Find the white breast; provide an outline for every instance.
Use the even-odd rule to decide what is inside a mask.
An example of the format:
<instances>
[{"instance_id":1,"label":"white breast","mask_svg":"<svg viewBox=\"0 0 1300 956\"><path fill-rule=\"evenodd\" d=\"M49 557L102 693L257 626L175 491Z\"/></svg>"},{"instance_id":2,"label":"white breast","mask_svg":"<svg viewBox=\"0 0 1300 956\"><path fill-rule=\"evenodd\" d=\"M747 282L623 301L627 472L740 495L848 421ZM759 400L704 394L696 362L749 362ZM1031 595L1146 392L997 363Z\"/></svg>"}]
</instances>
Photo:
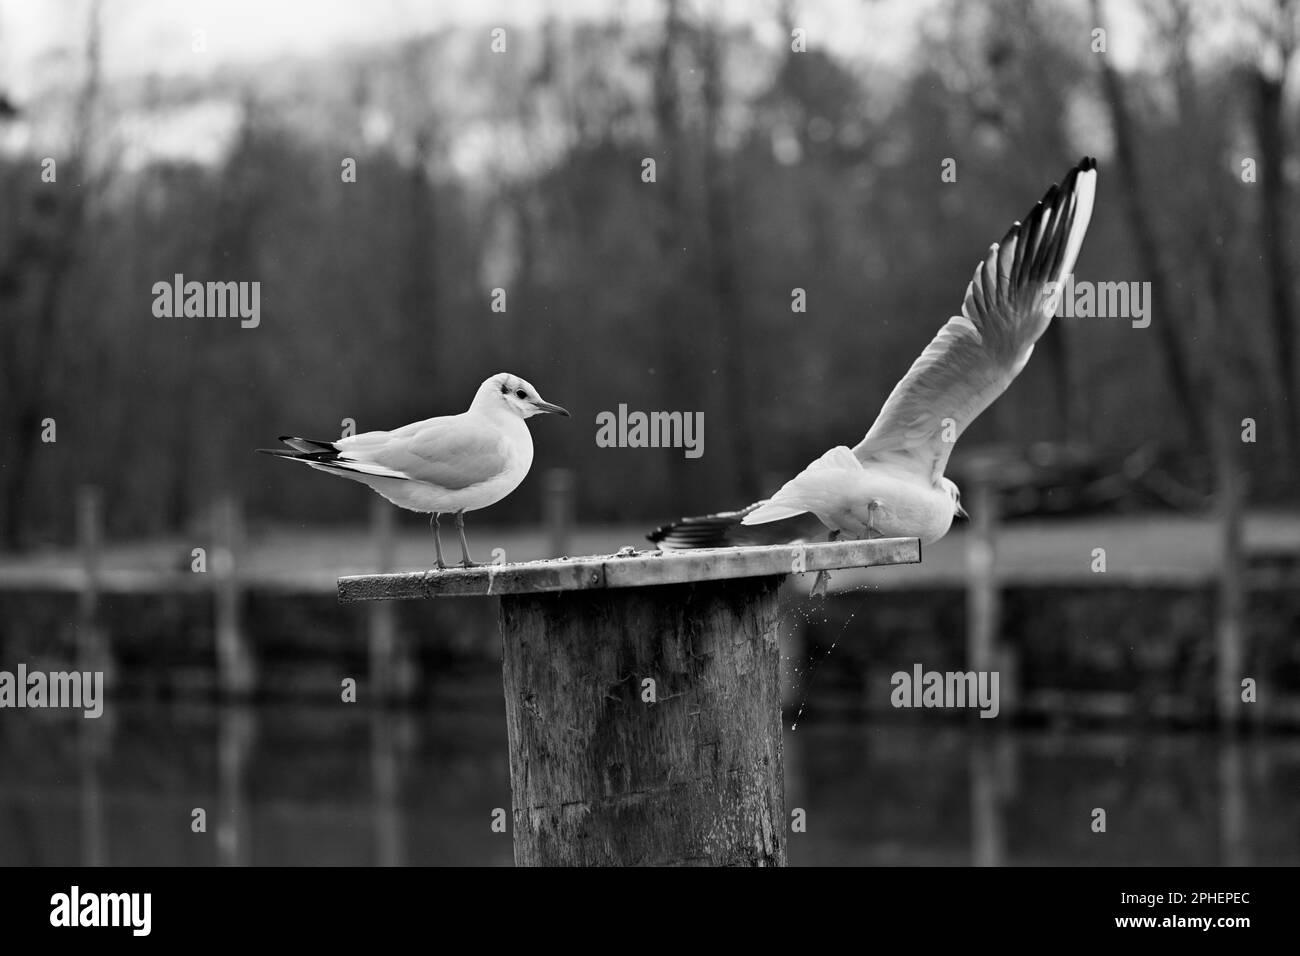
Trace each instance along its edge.
<instances>
[{"instance_id":1,"label":"white breast","mask_svg":"<svg viewBox=\"0 0 1300 956\"><path fill-rule=\"evenodd\" d=\"M857 540L868 536L868 521L872 520L876 537L918 537L925 545L942 538L950 528L953 517L953 504L948 492L911 480L905 480L868 468L857 475L853 492L840 497L834 512L817 516L826 524ZM880 502L873 519L869 509L872 501Z\"/></svg>"}]
</instances>

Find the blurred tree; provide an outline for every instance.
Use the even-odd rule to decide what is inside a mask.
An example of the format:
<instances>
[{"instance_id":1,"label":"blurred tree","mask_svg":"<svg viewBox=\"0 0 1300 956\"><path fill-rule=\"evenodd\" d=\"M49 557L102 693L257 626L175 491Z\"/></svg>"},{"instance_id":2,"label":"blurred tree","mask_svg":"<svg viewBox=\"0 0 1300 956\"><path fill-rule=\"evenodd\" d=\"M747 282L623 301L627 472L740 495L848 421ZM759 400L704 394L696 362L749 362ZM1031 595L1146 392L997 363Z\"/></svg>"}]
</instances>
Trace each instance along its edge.
<instances>
[{"instance_id":1,"label":"blurred tree","mask_svg":"<svg viewBox=\"0 0 1300 956\"><path fill-rule=\"evenodd\" d=\"M61 179L52 184L37 182L31 186L27 221L21 222L9 262L0 262L0 307L17 312L17 320L0 324L8 340L0 340L0 354L6 359L0 379L0 433L9 435L8 450L0 480L0 547L20 544L32 510L29 504L36 450L42 445L41 423L56 403L51 384L58 377L57 353L66 334L63 310L68 281L82 245L82 231L91 199L104 188L109 171L93 169L102 68L102 2L95 0L87 8L83 52L84 74L73 101L69 147L59 166ZM34 169L27 169L22 185L33 183ZM25 288L24 274L31 278L32 288Z\"/></svg>"},{"instance_id":2,"label":"blurred tree","mask_svg":"<svg viewBox=\"0 0 1300 956\"><path fill-rule=\"evenodd\" d=\"M584 520L635 520L739 500L867 428L885 396L957 303L979 255L1081 151L1103 155L1102 193L1082 262L1090 277L1152 279L1158 287L1149 333L1112 320L1058 320L1011 394L978 421L956 454L982 441L1086 435L1117 454L1158 436L1189 483L1210 488L1208 434L1186 416L1276 405L1281 357L1295 324L1279 320L1278 274L1295 281L1289 181L1263 182L1294 162L1294 75L1263 96L1254 52L1203 56L1217 22L1198 5L1165 0L1140 12L1151 36L1143 63L1129 70L1104 57L1099 77L1084 43L1089 6L1022 0L942 4L923 21L917 62L902 68L812 42L804 53L766 42L750 26L710 19L678 0L647 21L553 19L534 37L512 28L510 56L492 56L478 35L456 27L401 43L262 69L104 90L96 123L77 123L91 87L82 78L24 107L15 129L41 115L72 123L101 156L107 134L132 140L131 163L88 184L72 156L59 161L59 189L36 187L31 154L0 156L0 190L13 214L0 227L0 430L13 454L0 464L2 524L47 536L64 526L68 488L86 478L104 482L115 529L155 532L182 527L221 484L244 490L256 512L296 520L362 520L367 499L353 486L270 467L247 451L288 430L326 437L350 417L361 429L386 428L460 407L483 375L510 366L577 413L574 423L540 425L535 470L561 463L578 471ZM147 290L178 271L194 278L261 280L263 326L152 317ZM626 402L632 409L705 410L709 427L705 458L687 461L677 450L595 448L592 416ZM152 154L169 122L231 111L193 159ZM68 412L77 454L34 454L31 442L52 403ZM1294 496L1293 474L1283 454L1254 455L1255 486ZM1259 154L1262 188L1253 198L1223 169L1269 135L1282 136ZM535 521L540 484L530 483L484 516L491 521ZM487 311L488 282L508 285L508 313ZM358 159L358 181L340 183L339 158ZM941 160L957 159L958 182L939 181ZM807 290L808 312L791 312L791 288ZM643 158L657 159L656 183L640 182Z\"/></svg>"},{"instance_id":3,"label":"blurred tree","mask_svg":"<svg viewBox=\"0 0 1300 956\"><path fill-rule=\"evenodd\" d=\"M746 501L758 497L761 492L754 453L754 432L748 356L750 345L742 317L744 306L739 285L734 234L735 200L730 154L725 143L726 85L723 27L713 23L701 29L699 57L702 70L703 130L703 187L706 205L710 288L720 334L717 342L723 374L721 383L728 457L734 476L734 491Z\"/></svg>"},{"instance_id":4,"label":"blurred tree","mask_svg":"<svg viewBox=\"0 0 1300 956\"><path fill-rule=\"evenodd\" d=\"M1292 217L1294 202L1287 180L1287 126L1294 113L1287 108L1285 90L1295 61L1300 31L1300 4L1292 0L1273 0L1273 9L1253 18L1259 33L1259 59L1247 69L1254 100L1253 119L1258 150L1260 197L1259 237L1266 270L1267 306L1273 330L1277 368L1281 382L1283 422L1291 453L1300 464L1300 379L1297 375L1297 315L1294 290L1295 274L1294 238Z\"/></svg>"},{"instance_id":5,"label":"blurred tree","mask_svg":"<svg viewBox=\"0 0 1300 956\"><path fill-rule=\"evenodd\" d=\"M1123 178L1125 209L1142 268L1151 283L1150 309L1153 315L1162 319L1152 323L1160 342L1170 384L1182 413L1178 420L1182 425L1183 440L1194 443L1207 434L1207 421L1202 394L1195 386L1176 316L1189 314L1189 310L1175 301L1174 282L1147 206L1151 196L1138 158L1141 148L1137 142L1137 131L1125 94L1124 81L1108 54L1098 57L1114 135L1116 163ZM1090 0L1094 23L1105 27L1099 0Z\"/></svg>"}]
</instances>

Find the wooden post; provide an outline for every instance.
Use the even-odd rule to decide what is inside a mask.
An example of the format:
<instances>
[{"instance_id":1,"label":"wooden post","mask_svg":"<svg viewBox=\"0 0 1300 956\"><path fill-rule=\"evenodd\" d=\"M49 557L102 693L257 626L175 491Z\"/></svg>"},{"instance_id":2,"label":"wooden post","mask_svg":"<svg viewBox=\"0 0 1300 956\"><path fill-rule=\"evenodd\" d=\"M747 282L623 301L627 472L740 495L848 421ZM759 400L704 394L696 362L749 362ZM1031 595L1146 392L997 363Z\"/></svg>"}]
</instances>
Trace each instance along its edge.
<instances>
[{"instance_id":1,"label":"wooden post","mask_svg":"<svg viewBox=\"0 0 1300 956\"><path fill-rule=\"evenodd\" d=\"M433 572L343 577L339 581L340 602L499 594L513 805L515 860L519 865L785 865L786 822L783 797L777 588L800 554L807 571L920 561L916 539L880 539L810 545L736 548L541 562Z\"/></svg>"},{"instance_id":2,"label":"wooden post","mask_svg":"<svg viewBox=\"0 0 1300 956\"><path fill-rule=\"evenodd\" d=\"M214 606L219 690L225 697L245 697L253 691L254 677L252 657L242 630L241 619L242 594L238 574L237 562L243 544L244 532L241 507L231 495L219 499L214 510L214 536L217 543L212 559L213 564Z\"/></svg>"},{"instance_id":3,"label":"wooden post","mask_svg":"<svg viewBox=\"0 0 1300 956\"><path fill-rule=\"evenodd\" d=\"M620 592L580 592L561 600L547 594L502 597L501 620L507 723L512 746L511 775L518 865L690 864L784 865L786 860L776 592L781 578L770 576L703 585L681 584Z\"/></svg>"},{"instance_id":4,"label":"wooden post","mask_svg":"<svg viewBox=\"0 0 1300 956\"><path fill-rule=\"evenodd\" d=\"M574 495L575 485L574 474L570 469L554 468L546 471L545 484L545 522L547 526L550 554L555 557L561 557L568 554L570 547L570 537L574 513Z\"/></svg>"}]
</instances>

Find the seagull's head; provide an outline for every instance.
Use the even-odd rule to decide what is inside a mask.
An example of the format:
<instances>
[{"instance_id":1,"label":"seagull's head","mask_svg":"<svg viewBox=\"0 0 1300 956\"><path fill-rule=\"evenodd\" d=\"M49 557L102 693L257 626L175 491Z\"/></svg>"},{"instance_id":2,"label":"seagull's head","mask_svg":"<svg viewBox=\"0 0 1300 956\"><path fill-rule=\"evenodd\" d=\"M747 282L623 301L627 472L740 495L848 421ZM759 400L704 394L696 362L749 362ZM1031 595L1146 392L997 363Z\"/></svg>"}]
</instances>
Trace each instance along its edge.
<instances>
[{"instance_id":1,"label":"seagull's head","mask_svg":"<svg viewBox=\"0 0 1300 956\"><path fill-rule=\"evenodd\" d=\"M483 382L475 396L474 406L505 410L524 419L540 413L551 413L570 417L570 413L562 407L543 400L535 387L525 380L510 373L498 373Z\"/></svg>"},{"instance_id":2,"label":"seagull's head","mask_svg":"<svg viewBox=\"0 0 1300 956\"><path fill-rule=\"evenodd\" d=\"M958 517L969 518L968 514L964 509L961 503L961 496L960 491L955 483L946 477L941 477L939 480L941 486L947 491L951 498L953 503L953 514Z\"/></svg>"}]
</instances>

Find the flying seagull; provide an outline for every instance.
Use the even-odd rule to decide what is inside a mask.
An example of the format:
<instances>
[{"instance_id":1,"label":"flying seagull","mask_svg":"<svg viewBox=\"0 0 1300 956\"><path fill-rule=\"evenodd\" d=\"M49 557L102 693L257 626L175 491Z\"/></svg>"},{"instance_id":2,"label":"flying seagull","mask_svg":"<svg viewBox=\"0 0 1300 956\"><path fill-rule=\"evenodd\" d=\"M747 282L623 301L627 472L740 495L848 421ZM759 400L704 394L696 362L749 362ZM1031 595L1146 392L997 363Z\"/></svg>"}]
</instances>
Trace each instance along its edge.
<instances>
[{"instance_id":1,"label":"flying seagull","mask_svg":"<svg viewBox=\"0 0 1300 956\"><path fill-rule=\"evenodd\" d=\"M278 438L295 451L262 448L256 451L298 462L323 471L363 483L399 507L431 515L438 569L446 568L438 535L440 515L454 513L465 568L473 566L465 536L463 513L488 507L510 494L527 475L534 455L530 432L523 420L541 412L570 416L565 408L542 400L536 388L514 374L499 373L482 382L467 412L415 422L392 431L372 431L331 441L319 441L290 436Z\"/></svg>"},{"instance_id":2,"label":"flying seagull","mask_svg":"<svg viewBox=\"0 0 1300 956\"><path fill-rule=\"evenodd\" d=\"M976 267L959 314L950 318L892 391L866 436L853 449L840 445L825 453L767 499L736 511L686 518L655 530L647 537L663 550L808 540L824 526L834 538L916 537L926 544L945 536L955 515L964 515L957 486L943 475L955 441L981 412L1002 394L1023 368L1058 307L1062 280L1071 272L1088 227L1094 201L1097 175L1095 159L1084 157L1058 186L1054 184L1022 223L1017 221Z\"/></svg>"}]
</instances>

